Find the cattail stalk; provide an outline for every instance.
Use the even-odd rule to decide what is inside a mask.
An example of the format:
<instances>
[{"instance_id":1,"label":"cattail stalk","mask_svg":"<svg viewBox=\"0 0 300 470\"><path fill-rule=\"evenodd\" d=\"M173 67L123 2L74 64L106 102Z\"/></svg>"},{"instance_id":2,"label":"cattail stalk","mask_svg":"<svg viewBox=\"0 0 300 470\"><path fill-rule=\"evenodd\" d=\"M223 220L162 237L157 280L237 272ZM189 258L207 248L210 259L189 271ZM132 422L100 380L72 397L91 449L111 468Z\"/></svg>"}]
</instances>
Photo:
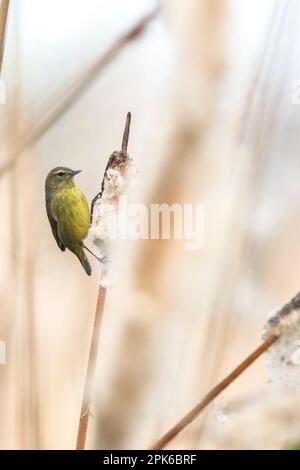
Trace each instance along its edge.
<instances>
[{"instance_id":1,"label":"cattail stalk","mask_svg":"<svg viewBox=\"0 0 300 470\"><path fill-rule=\"evenodd\" d=\"M274 312L267 322L264 328L263 341L261 345L255 350L242 362L224 379L207 393L202 400L181 419L150 447L151 450L162 449L175 437L193 421L214 399L232 383L247 369L265 352L274 344L275 348L278 344L278 350L282 339L287 343L289 336L294 332L300 328L300 291L292 299Z\"/></svg>"},{"instance_id":2,"label":"cattail stalk","mask_svg":"<svg viewBox=\"0 0 300 470\"><path fill-rule=\"evenodd\" d=\"M175 437L193 421L211 402L233 382L265 352L278 338L277 336L270 336L262 342L262 344L255 350L242 362L224 379L209 391L199 403L193 408L149 448L152 450L162 449Z\"/></svg>"},{"instance_id":3,"label":"cattail stalk","mask_svg":"<svg viewBox=\"0 0 300 470\"><path fill-rule=\"evenodd\" d=\"M93 328L88 362L85 383L81 408L79 424L77 437L76 450L85 450L85 447L90 411L90 406L92 399L92 386L94 379L99 344L100 330L103 316L106 294L106 288L100 285L99 288Z\"/></svg>"},{"instance_id":4,"label":"cattail stalk","mask_svg":"<svg viewBox=\"0 0 300 470\"><path fill-rule=\"evenodd\" d=\"M107 289L103 284L103 280L104 274L102 273L101 281L99 286L97 303L91 341L85 382L79 423L76 448L78 450L85 450L90 411L89 413L92 398L92 392L99 344L101 324L104 311ZM107 194L111 195L112 189L117 202L122 190L117 186L113 186L108 175L110 170L120 171L124 177L130 161L127 152L131 118L131 114L128 113L126 119L122 142L121 152L113 152L108 161L102 182L100 191L93 199L91 205L91 228L93 232L92 238L96 251L98 248L98 244L103 245L107 244L107 240L102 240L102 234L100 225L104 222L99 215L94 218L94 208L98 209L101 204L106 204ZM103 273L107 273L104 268Z\"/></svg>"}]
</instances>

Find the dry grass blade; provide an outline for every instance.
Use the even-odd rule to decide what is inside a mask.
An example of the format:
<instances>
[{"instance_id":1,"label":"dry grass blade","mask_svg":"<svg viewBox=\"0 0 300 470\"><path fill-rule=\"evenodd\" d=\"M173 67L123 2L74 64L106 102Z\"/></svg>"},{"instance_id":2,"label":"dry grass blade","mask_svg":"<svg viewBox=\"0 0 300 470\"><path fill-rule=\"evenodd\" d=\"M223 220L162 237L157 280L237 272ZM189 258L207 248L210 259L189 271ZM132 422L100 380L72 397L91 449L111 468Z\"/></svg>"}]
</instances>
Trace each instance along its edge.
<instances>
[{"instance_id":1,"label":"dry grass blade","mask_svg":"<svg viewBox=\"0 0 300 470\"><path fill-rule=\"evenodd\" d=\"M130 42L138 37L144 30L147 25L157 15L158 9L155 8L141 19L118 38L104 54L99 58L86 70L75 79L71 85L63 87L61 92L51 100L45 110L43 110L35 123L31 125L21 138L20 141L12 151L7 160L0 166L0 178L14 166L19 157L22 152L33 144L46 133L51 126L71 108L91 85L100 72L104 69L106 65L113 61L120 51Z\"/></svg>"},{"instance_id":2,"label":"dry grass blade","mask_svg":"<svg viewBox=\"0 0 300 470\"><path fill-rule=\"evenodd\" d=\"M278 336L270 336L254 351L241 363L224 379L212 389L205 396L202 400L168 431L150 447L151 450L157 450L163 448L198 416L204 408L206 408L211 402L239 376L275 342L278 338Z\"/></svg>"}]
</instances>

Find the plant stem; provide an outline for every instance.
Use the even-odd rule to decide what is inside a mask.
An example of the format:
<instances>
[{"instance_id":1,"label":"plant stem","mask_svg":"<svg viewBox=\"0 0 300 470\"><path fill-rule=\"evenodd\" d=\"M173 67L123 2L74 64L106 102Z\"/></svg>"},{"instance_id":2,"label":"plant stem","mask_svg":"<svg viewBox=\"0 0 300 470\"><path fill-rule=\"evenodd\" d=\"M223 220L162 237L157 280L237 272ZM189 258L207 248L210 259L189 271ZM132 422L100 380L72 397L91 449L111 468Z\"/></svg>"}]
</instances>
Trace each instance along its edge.
<instances>
[{"instance_id":1,"label":"plant stem","mask_svg":"<svg viewBox=\"0 0 300 470\"><path fill-rule=\"evenodd\" d=\"M103 316L106 294L106 289L100 285L99 288L94 322L91 340L86 376L83 395L78 431L77 437L76 450L84 450L85 448L87 431L88 427L90 406L92 398L92 391L94 379L97 356L99 344L100 329Z\"/></svg>"},{"instance_id":2,"label":"plant stem","mask_svg":"<svg viewBox=\"0 0 300 470\"><path fill-rule=\"evenodd\" d=\"M225 389L253 363L257 359L278 339L278 336L273 335L264 340L258 348L254 351L242 362L224 379L206 394L202 400L168 431L150 447L150 450L156 450L164 448L167 444L194 420L201 412L205 408Z\"/></svg>"},{"instance_id":3,"label":"plant stem","mask_svg":"<svg viewBox=\"0 0 300 470\"><path fill-rule=\"evenodd\" d=\"M106 289L100 285L98 292L98 297L93 330L92 335L88 363L85 384L81 409L80 419L79 423L76 448L78 450L84 450L85 448L89 417L89 412L92 396L92 387L94 379L99 341L101 321L103 316L106 294ZM101 186L101 191L92 199L91 210L90 223L93 224L93 212L95 203L101 198L104 190L105 181L107 170L117 159L118 163L121 160L124 164L124 161L128 160L127 150L129 137L131 118L131 113L128 111L126 118L122 141L122 148L121 152L115 152L110 156L104 175ZM92 253L84 244L84 248L97 257L94 253Z\"/></svg>"},{"instance_id":4,"label":"plant stem","mask_svg":"<svg viewBox=\"0 0 300 470\"><path fill-rule=\"evenodd\" d=\"M122 153L127 154L128 143L129 139L130 128L131 120L131 114L129 111L127 114L125 126L123 135L122 144Z\"/></svg>"}]
</instances>

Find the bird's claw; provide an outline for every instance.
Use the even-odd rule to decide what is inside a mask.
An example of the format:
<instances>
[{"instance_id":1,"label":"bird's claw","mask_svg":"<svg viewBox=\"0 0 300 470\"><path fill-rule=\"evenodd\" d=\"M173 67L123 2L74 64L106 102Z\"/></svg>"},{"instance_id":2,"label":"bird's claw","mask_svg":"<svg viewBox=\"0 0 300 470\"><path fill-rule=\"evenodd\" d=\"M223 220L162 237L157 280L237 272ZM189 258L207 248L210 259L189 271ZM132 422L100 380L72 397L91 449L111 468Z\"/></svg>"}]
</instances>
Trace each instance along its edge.
<instances>
[{"instance_id":1,"label":"bird's claw","mask_svg":"<svg viewBox=\"0 0 300 470\"><path fill-rule=\"evenodd\" d=\"M103 255L101 258L97 258L100 260L98 261L105 265L107 265L109 262L109 257L107 255Z\"/></svg>"}]
</instances>

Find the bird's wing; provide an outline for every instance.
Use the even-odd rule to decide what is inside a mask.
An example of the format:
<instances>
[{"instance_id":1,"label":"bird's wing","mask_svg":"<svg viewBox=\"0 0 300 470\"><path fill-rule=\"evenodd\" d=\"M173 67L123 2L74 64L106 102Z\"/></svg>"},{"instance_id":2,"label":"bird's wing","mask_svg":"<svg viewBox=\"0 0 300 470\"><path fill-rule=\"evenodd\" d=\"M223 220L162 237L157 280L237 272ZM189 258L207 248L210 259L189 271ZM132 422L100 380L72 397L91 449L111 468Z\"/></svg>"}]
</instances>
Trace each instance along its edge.
<instances>
[{"instance_id":1,"label":"bird's wing","mask_svg":"<svg viewBox=\"0 0 300 470\"><path fill-rule=\"evenodd\" d=\"M57 223L55 219L53 217L51 213L51 207L50 209L51 204L51 200L50 198L46 198L46 206L47 214L51 227L53 235L59 247L62 251L65 251L66 247L62 242L59 237L57 227Z\"/></svg>"}]
</instances>

